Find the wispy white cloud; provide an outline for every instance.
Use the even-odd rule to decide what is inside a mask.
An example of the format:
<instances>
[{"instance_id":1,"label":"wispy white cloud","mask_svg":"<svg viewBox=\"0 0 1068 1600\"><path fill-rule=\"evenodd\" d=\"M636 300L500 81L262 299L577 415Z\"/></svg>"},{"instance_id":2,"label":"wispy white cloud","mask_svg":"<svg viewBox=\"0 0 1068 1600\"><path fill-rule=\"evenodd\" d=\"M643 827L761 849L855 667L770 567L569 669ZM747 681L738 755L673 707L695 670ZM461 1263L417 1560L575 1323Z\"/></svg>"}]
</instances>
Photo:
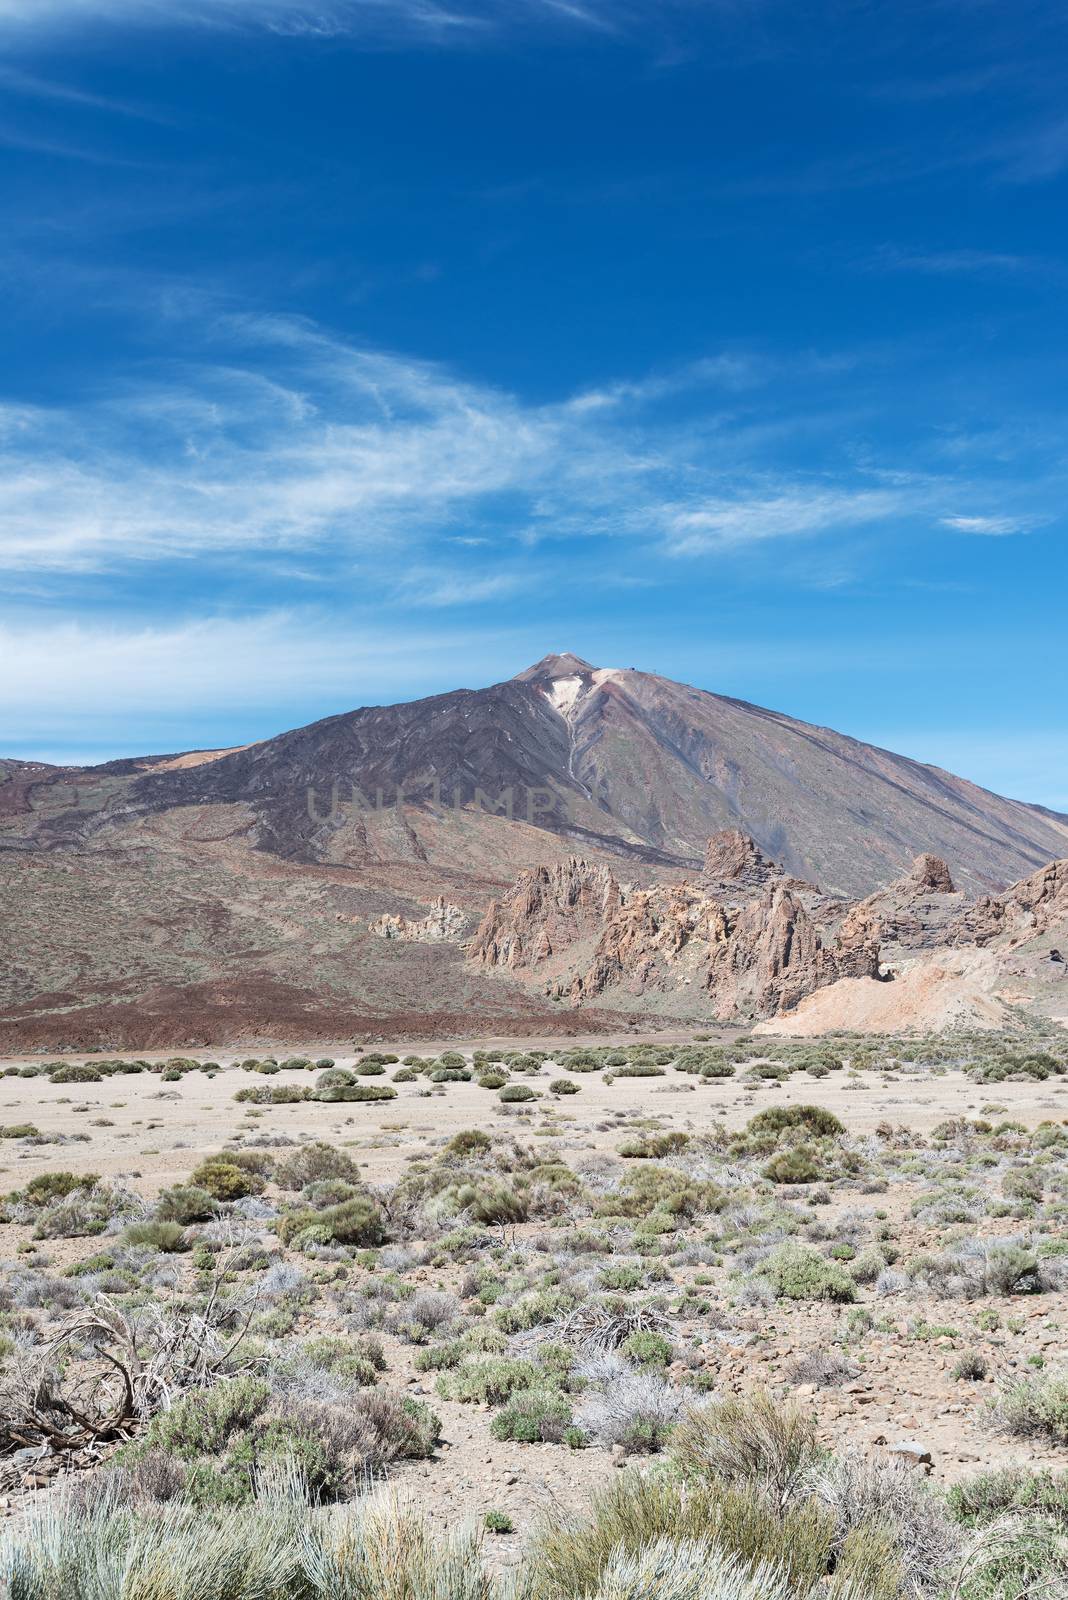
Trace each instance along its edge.
<instances>
[{"instance_id":1,"label":"wispy white cloud","mask_svg":"<svg viewBox=\"0 0 1068 1600\"><path fill-rule=\"evenodd\" d=\"M468 605L505 598L534 578L528 568L517 578L514 557L605 537L691 559L773 540L814 539L917 516L958 533L1018 533L1036 519L959 514L981 491L959 473L933 474L842 447L839 416L829 426L832 463L805 469L772 463L791 456L791 432L811 459L818 426L812 405L770 411L742 391L783 370L742 354L705 358L663 379L656 375L535 404L434 364L356 346L298 317L231 314L200 300L175 311L188 331L189 360L115 375L95 397L64 409L0 403L0 569L23 576L135 573L153 563L200 562L320 583L356 567L378 596L429 606ZM678 417L678 395L691 384L684 421Z\"/></svg>"},{"instance_id":2,"label":"wispy white cloud","mask_svg":"<svg viewBox=\"0 0 1068 1600\"><path fill-rule=\"evenodd\" d=\"M845 526L862 526L916 510L915 497L902 490L825 488L798 483L763 494L757 485L748 493L713 499L696 505L671 508L667 510L668 544L673 555L684 556L772 539L816 534Z\"/></svg>"},{"instance_id":3,"label":"wispy white cloud","mask_svg":"<svg viewBox=\"0 0 1068 1600\"><path fill-rule=\"evenodd\" d=\"M636 9L607 0L441 0L0 0L0 28L14 32L38 32L61 25L107 23L141 27L168 26L219 30L253 28L296 37L377 36L400 33L444 40L475 36L501 25L540 21L610 33Z\"/></svg>"},{"instance_id":4,"label":"wispy white cloud","mask_svg":"<svg viewBox=\"0 0 1068 1600\"><path fill-rule=\"evenodd\" d=\"M1034 526L1033 520L1004 515L950 515L940 519L942 525L961 533L990 537L1003 537L1030 532Z\"/></svg>"},{"instance_id":5,"label":"wispy white cloud","mask_svg":"<svg viewBox=\"0 0 1068 1600\"><path fill-rule=\"evenodd\" d=\"M865 263L878 271L918 273L935 276L1012 276L1043 270L1046 264L1034 257L1008 252L969 248L945 249L909 249L894 245L886 245Z\"/></svg>"},{"instance_id":6,"label":"wispy white cloud","mask_svg":"<svg viewBox=\"0 0 1068 1600\"><path fill-rule=\"evenodd\" d=\"M637 420L648 402L674 394L680 378L619 384L609 403L524 404L504 391L465 380L438 366L353 346L298 318L207 314L198 306L198 320L209 328L213 359L168 366L149 379L117 380L91 403L64 411L13 405L0 414L0 566L15 571L109 571L148 561L321 551L374 553L386 543L420 551L442 540L492 541L610 531L655 537L667 533L680 551L798 533L889 514L894 500L881 490L843 494L817 487L743 491L729 501L713 493L721 467L707 439ZM472 579L423 582L428 604L503 593L503 578L481 571ZM757 365L734 356L696 364L703 383L720 370L731 384Z\"/></svg>"}]
</instances>

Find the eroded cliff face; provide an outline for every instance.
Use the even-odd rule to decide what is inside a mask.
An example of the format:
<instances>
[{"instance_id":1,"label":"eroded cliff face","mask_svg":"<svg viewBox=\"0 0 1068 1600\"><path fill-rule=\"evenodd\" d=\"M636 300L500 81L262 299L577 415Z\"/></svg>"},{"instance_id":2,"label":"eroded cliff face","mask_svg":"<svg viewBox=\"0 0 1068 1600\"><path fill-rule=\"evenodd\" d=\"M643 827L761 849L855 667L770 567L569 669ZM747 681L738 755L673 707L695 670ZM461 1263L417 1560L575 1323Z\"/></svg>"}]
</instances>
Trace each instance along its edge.
<instances>
[{"instance_id":1,"label":"eroded cliff face","mask_svg":"<svg viewBox=\"0 0 1068 1600\"><path fill-rule=\"evenodd\" d=\"M1068 859L1057 859L1015 884L999 896L982 896L971 906L963 910L951 929L946 942L956 945L974 944L982 947L997 942L1010 948L1048 936L1062 943L1068 924Z\"/></svg>"},{"instance_id":2,"label":"eroded cliff face","mask_svg":"<svg viewBox=\"0 0 1068 1600\"><path fill-rule=\"evenodd\" d=\"M949 934L966 905L966 895L956 890L948 864L935 854L923 853L915 858L908 871L892 883L855 904L846 914L846 921L862 919L868 923L888 960L901 953L931 950L947 943Z\"/></svg>"},{"instance_id":3,"label":"eroded cliff face","mask_svg":"<svg viewBox=\"0 0 1068 1600\"><path fill-rule=\"evenodd\" d=\"M574 857L563 866L523 873L509 896L489 908L470 949L471 958L484 967L503 967L541 982L548 993L580 1004L614 992L649 997L655 994L699 996L718 1018L763 1017L795 1004L806 994L843 976L879 976L879 950L875 923L856 907L836 928L821 927L799 892L810 886L796 885L742 835L714 840L700 881L639 889L619 882L609 870Z\"/></svg>"},{"instance_id":4,"label":"eroded cliff face","mask_svg":"<svg viewBox=\"0 0 1068 1600\"><path fill-rule=\"evenodd\" d=\"M508 896L490 904L475 935L469 954L481 966L528 970L565 954L584 939L596 938L621 903L623 889L607 867L574 857L561 864L522 871Z\"/></svg>"}]
</instances>

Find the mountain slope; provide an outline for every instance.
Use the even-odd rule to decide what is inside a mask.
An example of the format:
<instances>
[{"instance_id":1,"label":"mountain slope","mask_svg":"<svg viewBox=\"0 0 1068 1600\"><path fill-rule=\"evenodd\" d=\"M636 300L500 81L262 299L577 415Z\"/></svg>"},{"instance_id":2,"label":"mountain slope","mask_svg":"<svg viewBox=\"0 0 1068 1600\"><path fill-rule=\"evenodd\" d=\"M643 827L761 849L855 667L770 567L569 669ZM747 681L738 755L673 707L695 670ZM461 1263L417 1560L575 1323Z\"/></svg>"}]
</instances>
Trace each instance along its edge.
<instances>
[{"instance_id":1,"label":"mountain slope","mask_svg":"<svg viewBox=\"0 0 1068 1600\"><path fill-rule=\"evenodd\" d=\"M395 706L362 708L240 748L146 756L78 769L0 760L0 1045L231 1039L253 1031L297 1039L376 1030L545 1031L608 1024L607 1007L645 1004L630 988L630 953L649 942L663 1007L673 1006L687 972L663 953L675 927L702 929L704 899L749 905L725 929L745 982L710 966L689 987L701 1003L758 1011L844 969L837 953L847 902L896 880L922 851L944 857L967 905L1068 855L1068 818L989 794L964 780L782 715L636 671L595 668L574 656L550 656L507 682ZM601 951L594 937L583 967L582 1018L505 965L487 973L451 938L428 944L421 935L440 896L451 925L473 927L524 870L561 868L573 854L638 890ZM948 891L915 905L912 889L898 884L868 910L900 942L927 942L959 908ZM805 930L805 917L819 925L822 954ZM707 840L726 829L703 865Z\"/></svg>"},{"instance_id":2,"label":"mountain slope","mask_svg":"<svg viewBox=\"0 0 1068 1600\"><path fill-rule=\"evenodd\" d=\"M19 846L69 844L119 823L207 805L245 805L253 815L250 844L291 861L359 863L375 852L374 839L386 828L378 808L390 810L400 858L448 864L451 837L427 822L453 822L496 809L500 820L552 831L587 853L625 855L651 866L681 870L699 866L707 837L725 828L740 828L787 871L832 893L861 896L897 877L919 853L929 850L949 861L962 889L1001 888L1066 852L1068 818L991 793L948 773L775 712L635 670L600 669L567 654L549 656L516 677L481 690L461 690L398 706L363 707L234 751L121 762L80 772L9 767L8 785L0 783L0 820L17 824L0 832L0 841ZM507 825L492 830L502 883L515 875ZM469 847L463 828L453 826L458 853Z\"/></svg>"}]
</instances>

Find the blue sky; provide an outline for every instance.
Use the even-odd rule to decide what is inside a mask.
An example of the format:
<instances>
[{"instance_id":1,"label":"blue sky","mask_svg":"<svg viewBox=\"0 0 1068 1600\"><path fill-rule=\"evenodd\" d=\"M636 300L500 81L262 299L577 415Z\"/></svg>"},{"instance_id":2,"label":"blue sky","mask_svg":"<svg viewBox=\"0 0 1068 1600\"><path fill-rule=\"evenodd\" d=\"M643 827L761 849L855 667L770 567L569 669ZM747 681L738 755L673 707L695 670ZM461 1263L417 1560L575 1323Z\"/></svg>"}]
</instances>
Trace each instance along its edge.
<instances>
[{"instance_id":1,"label":"blue sky","mask_svg":"<svg viewBox=\"0 0 1068 1600\"><path fill-rule=\"evenodd\" d=\"M349 707L499 680L550 650L572 649L601 665L642 667L781 709L946 766L1007 793L1068 810L1064 652L1068 182L1068 19L1060 4L989 0L205 0L0 0L0 752L76 760L246 741Z\"/></svg>"}]
</instances>

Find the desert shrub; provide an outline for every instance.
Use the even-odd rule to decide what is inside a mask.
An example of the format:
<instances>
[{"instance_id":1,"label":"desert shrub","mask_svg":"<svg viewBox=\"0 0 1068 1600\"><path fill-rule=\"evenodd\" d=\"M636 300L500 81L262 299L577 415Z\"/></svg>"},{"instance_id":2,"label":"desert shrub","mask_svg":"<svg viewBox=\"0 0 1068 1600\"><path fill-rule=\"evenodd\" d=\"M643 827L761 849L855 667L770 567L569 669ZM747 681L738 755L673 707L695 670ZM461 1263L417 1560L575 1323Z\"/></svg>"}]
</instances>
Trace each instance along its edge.
<instances>
[{"instance_id":1,"label":"desert shrub","mask_svg":"<svg viewBox=\"0 0 1068 1600\"><path fill-rule=\"evenodd\" d=\"M795 1384L810 1384L820 1387L834 1387L857 1378L862 1370L858 1364L837 1351L814 1351L795 1360L788 1369L789 1380Z\"/></svg>"},{"instance_id":2,"label":"desert shrub","mask_svg":"<svg viewBox=\"0 0 1068 1600\"><path fill-rule=\"evenodd\" d=\"M501 1357L493 1357L484 1360L469 1359L462 1362L459 1367L442 1373L437 1380L438 1392L446 1399L484 1404L501 1405L517 1393L538 1388L545 1376L530 1360Z\"/></svg>"},{"instance_id":3,"label":"desert shrub","mask_svg":"<svg viewBox=\"0 0 1068 1600\"><path fill-rule=\"evenodd\" d=\"M213 1199L223 1202L230 1202L263 1193L265 1181L261 1174L231 1159L228 1155L213 1156L200 1163L190 1176L190 1186L206 1191Z\"/></svg>"},{"instance_id":4,"label":"desert shrub","mask_svg":"<svg viewBox=\"0 0 1068 1600\"><path fill-rule=\"evenodd\" d=\"M539 1092L528 1085L508 1083L499 1089L498 1096L499 1100L505 1103L527 1102L539 1098Z\"/></svg>"},{"instance_id":5,"label":"desert shrub","mask_svg":"<svg viewBox=\"0 0 1068 1600\"><path fill-rule=\"evenodd\" d=\"M661 1134L641 1134L626 1138L618 1148L619 1155L627 1159L636 1158L661 1159L685 1149L691 1141L690 1134L678 1131Z\"/></svg>"},{"instance_id":6,"label":"desert shrub","mask_svg":"<svg viewBox=\"0 0 1068 1600\"><path fill-rule=\"evenodd\" d=\"M834 1114L825 1108L811 1105L799 1105L788 1107L770 1107L756 1114L748 1123L746 1129L747 1134L758 1138L767 1134L778 1134L789 1129L801 1128L813 1135L828 1136L838 1136L845 1132L844 1126Z\"/></svg>"},{"instance_id":7,"label":"desert shrub","mask_svg":"<svg viewBox=\"0 0 1068 1600\"><path fill-rule=\"evenodd\" d=\"M204 1189L189 1184L163 1190L157 1203L156 1214L160 1221L176 1223L183 1227L208 1221L218 1213L218 1202Z\"/></svg>"},{"instance_id":8,"label":"desert shrub","mask_svg":"<svg viewBox=\"0 0 1068 1600\"><path fill-rule=\"evenodd\" d=\"M812 1419L796 1405L779 1405L763 1390L747 1396L716 1402L690 1411L673 1433L670 1456L686 1480L700 1484L714 1482L752 1487L768 1493L776 1504L785 1505L798 1494L805 1477L821 1456Z\"/></svg>"},{"instance_id":9,"label":"desert shrub","mask_svg":"<svg viewBox=\"0 0 1068 1600\"><path fill-rule=\"evenodd\" d=\"M317 1088L311 1097L316 1100L339 1101L350 1103L361 1103L393 1100L398 1092L388 1084L376 1084L356 1083L351 1086L320 1092Z\"/></svg>"},{"instance_id":10,"label":"desert shrub","mask_svg":"<svg viewBox=\"0 0 1068 1600\"><path fill-rule=\"evenodd\" d=\"M589 1512L581 1516L557 1516L537 1528L527 1555L532 1600L646 1600L786 1600L814 1600L814 1587L828 1569L834 1520L814 1504L778 1513L761 1496L724 1486L690 1488L666 1475L624 1471L593 1499ZM710 1580L706 1589L692 1573L686 1586L674 1586L670 1571L683 1567L686 1553ZM649 1561L644 1582L617 1586L611 1574L632 1571ZM721 1587L714 1576L722 1572L724 1561L736 1563L733 1580ZM757 1568L750 1586L742 1574ZM869 1589L863 1600L875 1600L876 1590Z\"/></svg>"},{"instance_id":11,"label":"desert shrub","mask_svg":"<svg viewBox=\"0 0 1068 1600\"><path fill-rule=\"evenodd\" d=\"M162 1506L136 1491L140 1470L116 1473L105 1491L79 1498L71 1495L9 1528L0 1553L0 1586L26 1600L31 1596L59 1600L249 1600L445 1600L503 1600L503 1591L483 1569L476 1532L467 1528L450 1535L433 1532L429 1524L385 1499L367 1498L352 1506L309 1507L289 1471L259 1473L259 1499L238 1507L197 1510L177 1500ZM175 1474L154 1472L151 1485L174 1483Z\"/></svg>"},{"instance_id":12,"label":"desert shrub","mask_svg":"<svg viewBox=\"0 0 1068 1600\"><path fill-rule=\"evenodd\" d=\"M1068 1443L1068 1373L1043 1372L1034 1376L1013 1379L1001 1388L992 1406L992 1420L998 1430L1011 1436L1043 1438L1062 1446Z\"/></svg>"},{"instance_id":13,"label":"desert shrub","mask_svg":"<svg viewBox=\"0 0 1068 1600\"><path fill-rule=\"evenodd\" d=\"M958 1381L980 1381L988 1375L989 1367L987 1360L980 1352L972 1351L963 1353L952 1369L951 1376Z\"/></svg>"},{"instance_id":14,"label":"desert shrub","mask_svg":"<svg viewBox=\"0 0 1068 1600\"><path fill-rule=\"evenodd\" d=\"M328 1179L338 1179L354 1184L360 1182L360 1169L350 1155L322 1141L301 1146L278 1163L274 1179L280 1187L287 1190L302 1190L311 1184Z\"/></svg>"},{"instance_id":15,"label":"desert shrub","mask_svg":"<svg viewBox=\"0 0 1068 1600\"><path fill-rule=\"evenodd\" d=\"M305 1086L293 1085L264 1085L247 1087L235 1092L233 1097L236 1102L264 1105L275 1105L297 1103L309 1100L312 1096L310 1089Z\"/></svg>"},{"instance_id":16,"label":"desert shrub","mask_svg":"<svg viewBox=\"0 0 1068 1600\"><path fill-rule=\"evenodd\" d=\"M849 1273L857 1284L873 1284L889 1264L885 1251L877 1246L871 1246L859 1252L849 1263Z\"/></svg>"},{"instance_id":17,"label":"desert shrub","mask_svg":"<svg viewBox=\"0 0 1068 1600\"><path fill-rule=\"evenodd\" d=\"M181 1398L172 1408L153 1419L143 1439L126 1454L134 1461L145 1450L163 1449L190 1467L183 1491L185 1497L203 1506L242 1504L252 1499L255 1475L275 1463L296 1468L315 1499L333 1499L353 1491L365 1471L400 1458L422 1458L432 1453L440 1433L440 1422L426 1405L378 1390L348 1390L343 1407L293 1395L274 1396L264 1381L245 1376Z\"/></svg>"},{"instance_id":18,"label":"desert shrub","mask_svg":"<svg viewBox=\"0 0 1068 1600\"><path fill-rule=\"evenodd\" d=\"M649 1061L633 1060L623 1066L612 1069L615 1077L642 1077L665 1076L665 1068Z\"/></svg>"},{"instance_id":19,"label":"desert shrub","mask_svg":"<svg viewBox=\"0 0 1068 1600\"><path fill-rule=\"evenodd\" d=\"M477 1079L478 1087L489 1090L499 1090L508 1083L508 1073L502 1070L490 1070L480 1074Z\"/></svg>"},{"instance_id":20,"label":"desert shrub","mask_svg":"<svg viewBox=\"0 0 1068 1600\"><path fill-rule=\"evenodd\" d=\"M655 1210L669 1217L693 1217L722 1208L725 1193L714 1183L691 1180L676 1168L650 1163L624 1172L618 1191L602 1197L595 1209L595 1215L602 1216L649 1217Z\"/></svg>"},{"instance_id":21,"label":"desert shrub","mask_svg":"<svg viewBox=\"0 0 1068 1600\"><path fill-rule=\"evenodd\" d=\"M958 1520L967 1524L981 1524L1001 1517L1008 1512L1041 1512L1055 1517L1068 1525L1068 1472L1053 1473L1048 1470L1035 1471L1023 1466L1013 1465L981 1472L950 1487L947 1496L949 1509Z\"/></svg>"},{"instance_id":22,"label":"desert shrub","mask_svg":"<svg viewBox=\"0 0 1068 1600\"><path fill-rule=\"evenodd\" d=\"M481 1130L469 1129L454 1135L445 1146L445 1154L459 1158L484 1155L492 1149L493 1142L490 1136Z\"/></svg>"},{"instance_id":23,"label":"desert shrub","mask_svg":"<svg viewBox=\"0 0 1068 1600\"><path fill-rule=\"evenodd\" d=\"M460 1318L462 1309L459 1301L451 1295L430 1290L420 1290L404 1302L396 1315L391 1318L388 1324L389 1329L414 1343L425 1343L430 1337L449 1332Z\"/></svg>"},{"instance_id":24,"label":"desert shrub","mask_svg":"<svg viewBox=\"0 0 1068 1600\"><path fill-rule=\"evenodd\" d=\"M387 1236L384 1218L378 1206L369 1195L359 1194L319 1211L301 1210L281 1218L277 1226L282 1243L300 1242L302 1234L310 1236L313 1242L371 1248L384 1243Z\"/></svg>"},{"instance_id":25,"label":"desert shrub","mask_svg":"<svg viewBox=\"0 0 1068 1600\"><path fill-rule=\"evenodd\" d=\"M825 1458L810 1476L808 1487L831 1512L835 1521L834 1553L837 1565L853 1546L854 1560L865 1542L879 1569L893 1572L907 1594L928 1594L938 1589L959 1555L960 1538L946 1510L945 1500L920 1476L903 1464L851 1453Z\"/></svg>"},{"instance_id":26,"label":"desert shrub","mask_svg":"<svg viewBox=\"0 0 1068 1600\"><path fill-rule=\"evenodd\" d=\"M127 1226L123 1236L128 1245L148 1248L164 1253L176 1253L188 1250L190 1242L182 1226L175 1221L155 1220L135 1222Z\"/></svg>"},{"instance_id":27,"label":"desert shrub","mask_svg":"<svg viewBox=\"0 0 1068 1600\"><path fill-rule=\"evenodd\" d=\"M572 1308L575 1303L575 1294L562 1289L551 1287L538 1290L517 1300L513 1305L499 1307L494 1315L494 1324L507 1334L521 1332L553 1322Z\"/></svg>"},{"instance_id":28,"label":"desert shrub","mask_svg":"<svg viewBox=\"0 0 1068 1600\"><path fill-rule=\"evenodd\" d=\"M39 1137L38 1130L35 1125L27 1123L12 1125L0 1126L0 1139L18 1139Z\"/></svg>"},{"instance_id":29,"label":"desert shrub","mask_svg":"<svg viewBox=\"0 0 1068 1600\"><path fill-rule=\"evenodd\" d=\"M69 1063L60 1066L54 1071L50 1073L51 1081L56 1084L94 1083L103 1081L103 1074L91 1064Z\"/></svg>"},{"instance_id":30,"label":"desert shrub","mask_svg":"<svg viewBox=\"0 0 1068 1600\"><path fill-rule=\"evenodd\" d=\"M619 1446L629 1453L652 1452L662 1448L676 1422L680 1407L680 1394L653 1369L637 1370L615 1353L585 1359L577 1370L586 1384L575 1418L587 1439L606 1446Z\"/></svg>"},{"instance_id":31,"label":"desert shrub","mask_svg":"<svg viewBox=\"0 0 1068 1600\"><path fill-rule=\"evenodd\" d=\"M665 1368L674 1357L674 1349L671 1341L662 1335L652 1330L636 1330L630 1334L621 1342L619 1349L621 1354L640 1368Z\"/></svg>"},{"instance_id":32,"label":"desert shrub","mask_svg":"<svg viewBox=\"0 0 1068 1600\"><path fill-rule=\"evenodd\" d=\"M557 1096L567 1096L581 1092L581 1086L568 1078L558 1078L551 1081L549 1085L550 1092Z\"/></svg>"},{"instance_id":33,"label":"desert shrub","mask_svg":"<svg viewBox=\"0 0 1068 1600\"><path fill-rule=\"evenodd\" d=\"M89 1173L79 1175L64 1170L38 1175L29 1181L21 1197L28 1204L35 1207L49 1206L78 1192L90 1190L100 1181L98 1175Z\"/></svg>"},{"instance_id":34,"label":"desert shrub","mask_svg":"<svg viewBox=\"0 0 1068 1600\"><path fill-rule=\"evenodd\" d=\"M793 1242L787 1242L777 1247L759 1267L759 1272L771 1285L777 1295L783 1299L848 1303L856 1299L856 1288L852 1277L840 1267L826 1260L814 1250Z\"/></svg>"},{"instance_id":35,"label":"desert shrub","mask_svg":"<svg viewBox=\"0 0 1068 1600\"><path fill-rule=\"evenodd\" d=\"M832 1175L820 1160L817 1154L810 1146L800 1145L776 1153L763 1169L764 1176L774 1183L782 1185L807 1184L825 1180Z\"/></svg>"},{"instance_id":36,"label":"desert shrub","mask_svg":"<svg viewBox=\"0 0 1068 1600\"><path fill-rule=\"evenodd\" d=\"M559 1443L571 1421L571 1402L557 1390L534 1388L515 1391L504 1406L493 1418L490 1431L493 1438L526 1443L545 1442Z\"/></svg>"},{"instance_id":37,"label":"desert shrub","mask_svg":"<svg viewBox=\"0 0 1068 1600\"><path fill-rule=\"evenodd\" d=\"M1040 1202L1043 1194L1043 1186L1040 1172L1032 1168L1014 1168L1006 1172L1002 1180L1002 1192L1006 1197L1027 1202Z\"/></svg>"},{"instance_id":38,"label":"desert shrub","mask_svg":"<svg viewBox=\"0 0 1068 1600\"><path fill-rule=\"evenodd\" d=\"M923 1255L916 1257L909 1265L910 1275L922 1281L929 1292L946 1297L972 1299L988 1294L1006 1296L1041 1292L1046 1285L1040 1262L1032 1252L1016 1244L972 1240L955 1251L933 1256Z\"/></svg>"}]
</instances>

